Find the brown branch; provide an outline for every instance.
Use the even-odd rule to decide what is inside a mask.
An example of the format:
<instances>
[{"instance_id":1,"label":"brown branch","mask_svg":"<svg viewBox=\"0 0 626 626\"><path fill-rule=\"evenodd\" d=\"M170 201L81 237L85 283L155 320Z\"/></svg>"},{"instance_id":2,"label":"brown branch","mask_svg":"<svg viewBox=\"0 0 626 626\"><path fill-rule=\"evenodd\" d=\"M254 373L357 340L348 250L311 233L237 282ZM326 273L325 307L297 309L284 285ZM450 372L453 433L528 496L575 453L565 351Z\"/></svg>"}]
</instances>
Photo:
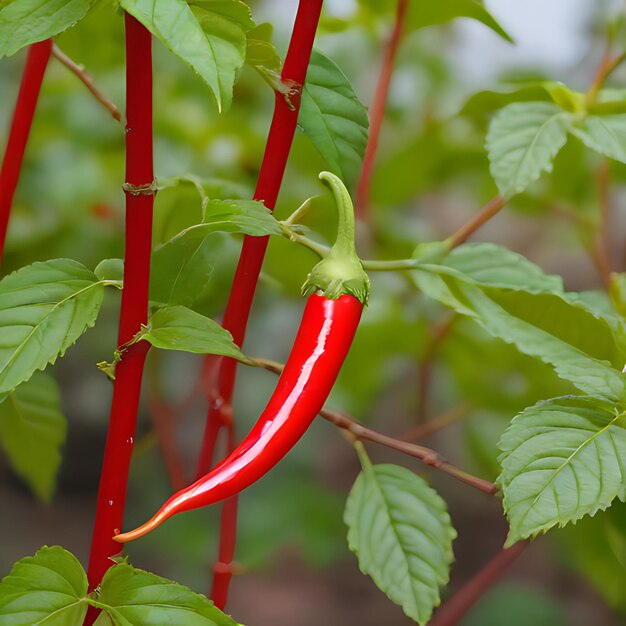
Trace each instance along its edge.
<instances>
[{"instance_id":1,"label":"brown branch","mask_svg":"<svg viewBox=\"0 0 626 626\"><path fill-rule=\"evenodd\" d=\"M398 0L395 22L385 53L373 103L370 110L370 124L368 140L356 192L356 213L359 218L365 219L369 213L369 202L372 172L378 147L393 69L394 62L401 39L407 12L409 0Z\"/></svg>"},{"instance_id":2,"label":"brown branch","mask_svg":"<svg viewBox=\"0 0 626 626\"><path fill-rule=\"evenodd\" d=\"M595 264L605 288L609 290L611 283L612 266L610 256L610 231L609 227L611 202L610 201L610 183L609 176L610 170L608 160L604 160L597 170L596 175L596 182L598 194L599 206L599 222L594 244L592 255Z\"/></svg>"},{"instance_id":3,"label":"brown branch","mask_svg":"<svg viewBox=\"0 0 626 626\"><path fill-rule=\"evenodd\" d=\"M432 333L423 355L419 363L417 420L418 424L423 424L426 420L429 409L429 400L433 363L439 349L451 331L457 316L453 316L448 319L433 326Z\"/></svg>"},{"instance_id":4,"label":"brown branch","mask_svg":"<svg viewBox=\"0 0 626 626\"><path fill-rule=\"evenodd\" d=\"M597 100L600 92L605 82L608 78L626 58L626 53L615 55L611 55L611 47L609 43L599 65L590 87L586 95L586 104L587 108L593 107Z\"/></svg>"},{"instance_id":5,"label":"brown branch","mask_svg":"<svg viewBox=\"0 0 626 626\"><path fill-rule=\"evenodd\" d=\"M324 408L319 412L320 416L336 426L348 432L357 439L363 441L368 441L385 446L417 459L429 466L444 472L462 482L490 495L495 495L498 491L498 487L493 483L470 474L450 463L447 459L437 452L427 447L390 437L366 427L350 416L342 412ZM282 364L264 359L253 359L255 365L279 375L284 367Z\"/></svg>"},{"instance_id":6,"label":"brown branch","mask_svg":"<svg viewBox=\"0 0 626 626\"><path fill-rule=\"evenodd\" d=\"M442 606L436 613L434 619L429 622L429 626L456 626L460 622L479 599L499 580L506 570L521 554L530 543L526 541L519 541L509 548L501 550L493 559Z\"/></svg>"},{"instance_id":7,"label":"brown branch","mask_svg":"<svg viewBox=\"0 0 626 626\"><path fill-rule=\"evenodd\" d=\"M500 195L496 195L476 214L466 223L457 230L448 240L452 249L463 243L473 234L500 211L506 203L506 199Z\"/></svg>"},{"instance_id":8,"label":"brown branch","mask_svg":"<svg viewBox=\"0 0 626 626\"><path fill-rule=\"evenodd\" d=\"M471 402L463 402L413 428L399 438L405 441L413 441L422 439L444 429L454 423L466 416L472 408Z\"/></svg>"},{"instance_id":9,"label":"brown branch","mask_svg":"<svg viewBox=\"0 0 626 626\"><path fill-rule=\"evenodd\" d=\"M122 115L118 107L105 96L96 86L93 81L92 77L88 74L83 66L76 63L68 56L55 44L53 44L52 51L52 55L58 60L74 74L79 78L100 104L103 105L117 122L122 123Z\"/></svg>"},{"instance_id":10,"label":"brown branch","mask_svg":"<svg viewBox=\"0 0 626 626\"><path fill-rule=\"evenodd\" d=\"M154 351L152 355L152 360L148 369L148 399L149 411L173 491L179 491L189 484L180 452L176 443L174 425L177 420L178 415L167 402L160 392L160 384L158 372L158 352Z\"/></svg>"}]
</instances>

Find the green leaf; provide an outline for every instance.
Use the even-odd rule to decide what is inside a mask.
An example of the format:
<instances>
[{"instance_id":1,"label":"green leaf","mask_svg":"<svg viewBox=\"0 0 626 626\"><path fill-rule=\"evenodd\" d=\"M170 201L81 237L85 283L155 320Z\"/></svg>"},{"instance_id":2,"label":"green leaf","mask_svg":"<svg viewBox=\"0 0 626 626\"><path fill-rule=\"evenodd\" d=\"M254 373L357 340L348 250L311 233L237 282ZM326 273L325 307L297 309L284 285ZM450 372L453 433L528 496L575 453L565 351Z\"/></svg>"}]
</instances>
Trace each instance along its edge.
<instances>
[{"instance_id":1,"label":"green leaf","mask_svg":"<svg viewBox=\"0 0 626 626\"><path fill-rule=\"evenodd\" d=\"M552 161L567 140L567 133L572 115L554 104L545 102L525 102L510 104L499 111L493 118L488 131L486 145L491 165L491 172L503 196L511 196L522 192L544 172L552 171Z\"/></svg>"},{"instance_id":2,"label":"green leaf","mask_svg":"<svg viewBox=\"0 0 626 626\"><path fill-rule=\"evenodd\" d=\"M367 144L369 122L366 108L359 100L348 80L336 64L330 59L315 49L310 62L303 91L298 122L300 126L326 161L332 172L348 180L354 180L358 176Z\"/></svg>"},{"instance_id":3,"label":"green leaf","mask_svg":"<svg viewBox=\"0 0 626 626\"><path fill-rule=\"evenodd\" d=\"M75 24L85 16L91 7L93 0L14 0L0 9L0 58L11 55L27 45L47 39L62 32Z\"/></svg>"},{"instance_id":4,"label":"green leaf","mask_svg":"<svg viewBox=\"0 0 626 626\"><path fill-rule=\"evenodd\" d=\"M11 571L0 583L0 622L5 626L31 626L37 624L49 626L75 626L82 623L88 607L86 599L88 584L84 570L74 555L58 546L40 548L33 557L26 557L15 563Z\"/></svg>"},{"instance_id":5,"label":"green leaf","mask_svg":"<svg viewBox=\"0 0 626 626\"><path fill-rule=\"evenodd\" d=\"M472 318L490 334L516 346L521 352L540 359L553 366L558 376L571 382L582 391L614 400L623 397L626 379L621 372L624 357L620 354L613 330L606 320L597 316L580 302L572 302L559 293L534 293L482 286L470 278L450 268L432 265L422 267L412 273L419 287L429 296L461 314Z\"/></svg>"},{"instance_id":6,"label":"green leaf","mask_svg":"<svg viewBox=\"0 0 626 626\"><path fill-rule=\"evenodd\" d=\"M106 610L115 626L170 626L176 624L188 626L238 626L231 617L224 614L208 599L179 584L125 564L119 564L109 569L102 580L98 601L99 605L104 605Z\"/></svg>"},{"instance_id":7,"label":"green leaf","mask_svg":"<svg viewBox=\"0 0 626 626\"><path fill-rule=\"evenodd\" d=\"M124 261L121 259L111 258L113 259L105 259L96 266L94 273L99 280L110 282L119 282L120 288L123 283L124 273Z\"/></svg>"},{"instance_id":8,"label":"green leaf","mask_svg":"<svg viewBox=\"0 0 626 626\"><path fill-rule=\"evenodd\" d=\"M481 0L437 0L437 2L421 2L417 0L410 0L406 22L407 29L416 29L434 25L445 24L457 18L469 18L477 20L485 25L507 41L511 43L512 39L485 8ZM359 4L376 14L390 14L396 10L397 0L359 0Z\"/></svg>"},{"instance_id":9,"label":"green leaf","mask_svg":"<svg viewBox=\"0 0 626 626\"><path fill-rule=\"evenodd\" d=\"M262 23L247 32L246 64L259 68L264 68L270 71L279 72L282 62L280 56L272 42L273 28L270 23Z\"/></svg>"},{"instance_id":10,"label":"green leaf","mask_svg":"<svg viewBox=\"0 0 626 626\"><path fill-rule=\"evenodd\" d=\"M409 28L419 28L446 23L458 18L470 18L482 23L508 42L514 41L510 36L500 25L478 0L438 0L434 2L425 2L417 0L411 0L407 22Z\"/></svg>"},{"instance_id":11,"label":"green leaf","mask_svg":"<svg viewBox=\"0 0 626 626\"><path fill-rule=\"evenodd\" d=\"M31 379L10 393L0 405L0 444L4 450L15 472L25 480L35 494L44 501L49 501L54 491L56 474L61 462L60 447L65 440L67 425L61 410L60 391L54 379L44 373L36 373Z\"/></svg>"},{"instance_id":12,"label":"green leaf","mask_svg":"<svg viewBox=\"0 0 626 626\"><path fill-rule=\"evenodd\" d=\"M216 232L241 233L255 236L276 235L282 234L279 224L262 202L250 200L214 200L205 201L203 220L201 223L191 226L177 234L171 241L193 231L201 232L205 234Z\"/></svg>"},{"instance_id":13,"label":"green leaf","mask_svg":"<svg viewBox=\"0 0 626 626\"><path fill-rule=\"evenodd\" d=\"M26 266L0 280L0 369L0 394L10 391L23 382L29 379L35 371L55 362L88 328L94 325L102 302L104 283L97 280L95 274L76 261L65 259L57 259Z\"/></svg>"},{"instance_id":14,"label":"green leaf","mask_svg":"<svg viewBox=\"0 0 626 626\"><path fill-rule=\"evenodd\" d=\"M177 350L199 354L214 354L228 356L244 362L250 361L239 349L234 342L230 333L213 320L182 306L174 306L161 308L150 317L148 327L140 332L135 339L144 339L159 349Z\"/></svg>"},{"instance_id":15,"label":"green leaf","mask_svg":"<svg viewBox=\"0 0 626 626\"><path fill-rule=\"evenodd\" d=\"M152 257L150 295L151 301L162 304L191 306L201 296L224 249L224 241L214 234L219 233L242 233L258 236L281 234L280 226L271 213L261 202L244 200L211 200L207 198L204 204L204 219L202 223L191 226L182 231L154 251Z\"/></svg>"},{"instance_id":16,"label":"green leaf","mask_svg":"<svg viewBox=\"0 0 626 626\"><path fill-rule=\"evenodd\" d=\"M515 85L505 91L500 91L486 90L475 93L470 96L459 111L459 115L473 119L479 122L483 122L490 116L498 110L512 103L545 101L549 103L552 99L545 87L546 82L538 81L534 81L520 85Z\"/></svg>"},{"instance_id":17,"label":"green leaf","mask_svg":"<svg viewBox=\"0 0 626 626\"><path fill-rule=\"evenodd\" d=\"M214 94L220 111L229 107L232 100L232 92L238 73L244 62L246 50L246 30L242 25L242 3L237 0L218 0L203 2L194 2L192 7L184 0L119 0L122 7L136 18L158 38L177 56L189 65L209 86Z\"/></svg>"},{"instance_id":18,"label":"green leaf","mask_svg":"<svg viewBox=\"0 0 626 626\"><path fill-rule=\"evenodd\" d=\"M224 241L213 232L208 233L194 228L183 236L174 238L153 252L151 266L150 301L163 305L179 305L190 306L201 297L224 250Z\"/></svg>"},{"instance_id":19,"label":"green leaf","mask_svg":"<svg viewBox=\"0 0 626 626\"><path fill-rule=\"evenodd\" d=\"M506 289L512 289L528 291L533 293L548 292L563 293L563 284L560 276L545 274L541 268L523 256L497 244L489 243L468 243L455 248L441 263L460 272L482 285Z\"/></svg>"},{"instance_id":20,"label":"green leaf","mask_svg":"<svg viewBox=\"0 0 626 626\"><path fill-rule=\"evenodd\" d=\"M365 456L362 469L348 497L344 518L349 529L348 536L349 547L357 555L361 571L371 576L378 587L394 602L401 605L407 615L422 625L428 622L433 610L440 602L439 586L446 584L449 578L449 566L453 560L452 541L456 536L443 500L423 479L406 469L393 465L371 465Z\"/></svg>"},{"instance_id":21,"label":"green leaf","mask_svg":"<svg viewBox=\"0 0 626 626\"><path fill-rule=\"evenodd\" d=\"M616 160L622 163L626 163L626 114L605 116L591 115L586 117L581 121L571 127L571 132L577 137L589 148L600 154Z\"/></svg>"},{"instance_id":22,"label":"green leaf","mask_svg":"<svg viewBox=\"0 0 626 626\"><path fill-rule=\"evenodd\" d=\"M553 399L528 408L514 419L503 435L500 442L502 472L498 480L504 495L504 507L510 523L510 530L507 545L545 531L557 525L562 526L608 507L615 498L626 499L626 415L612 404L598 398L573 396Z\"/></svg>"}]
</instances>

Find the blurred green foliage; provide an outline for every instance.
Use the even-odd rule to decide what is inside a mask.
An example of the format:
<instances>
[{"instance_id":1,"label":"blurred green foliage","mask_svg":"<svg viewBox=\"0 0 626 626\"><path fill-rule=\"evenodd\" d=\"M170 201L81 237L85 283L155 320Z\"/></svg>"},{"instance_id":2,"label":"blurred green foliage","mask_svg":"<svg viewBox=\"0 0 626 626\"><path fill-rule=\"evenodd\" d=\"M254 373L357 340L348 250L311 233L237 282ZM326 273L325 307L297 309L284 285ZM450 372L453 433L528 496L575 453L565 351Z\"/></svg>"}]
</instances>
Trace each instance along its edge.
<instances>
[{"instance_id":1,"label":"blurred green foliage","mask_svg":"<svg viewBox=\"0 0 626 626\"><path fill-rule=\"evenodd\" d=\"M533 81L513 83L508 75L469 96L451 56L443 53L459 41L455 26L417 28L446 20L415 15L400 51L372 183L371 229L358 240L363 255L371 259L409 257L418 243L446 238L497 193L484 147L487 125L497 110L513 102L550 102L550 97L535 69ZM37 261L70 256L93 269L101 259L123 257L123 211L124 131L72 75L54 59L48 70L13 211L3 269L4 274ZM155 170L159 181L190 174L199 179L211 199L250 199L263 153L274 95L252 67L243 66L230 110L219 115L207 85L159 42L155 42ZM249 570L269 569L284 546L295 547L306 563L321 568L349 557L341 517L342 506L357 469L340 437L326 425L315 425L288 459L242 497L237 559ZM430 418L466 401L472 404L457 437L442 438L447 455L492 480L499 474L497 440L515 415L540 400L576 392L572 384L556 377L551 367L490 336L470 319L458 318L433 358L433 381L428 400ZM417 381L434 325L451 314L419 292L405 275L373 274L372 300L330 402L387 433L398 435L413 428L420 401ZM600 222L597 169L603 160L571 135L549 171L513 201L478 237L493 240L523 254L551 273L563 274L566 289L584 291L597 311L609 308L588 253L594 248ZM254 307L245 352L283 360L292 342L302 306L298 290L316 259L311 252L279 238L272 239ZM626 613L623 595L626 581L624 505L618 505L541 539L562 549L561 567L587 580L614 610ZM71 436L94 427L102 444L110 392L94 363L112 355L118 300L108 295L95 330L70 352L57 372ZM394 4L361 1L348 17L326 16L317 46L338 64L363 102L371 103L382 47L391 26ZM57 45L92 74L96 83L122 110L124 102L123 18L109 0L99 0L81 24L56 37ZM177 580L203 589L215 547L217 513L200 511L181 516L129 550L134 559L163 563ZM304 223L321 237L331 241L336 227L332 203L316 179L319 171L328 167L309 139L300 133L294 145L276 211L283 220L307 197L318 195ZM463 622L466 626L500 624L505 614L507 626L574 623L571 611L543 593L504 585L493 589ZM141 520L171 493L144 406L128 507L128 523ZM223 311L239 251L241 235L211 234L207 282L192 305L197 312L217 318ZM156 201L154 243L157 247L201 218L201 198L192 183L162 188ZM245 433L266 402L275 381L270 374L247 369L239 374L235 408L239 434ZM186 397L201 365L192 357L164 353L159 369L164 394L174 403ZM25 55L21 52L0 62L0 141L3 145ZM178 423L178 441L191 472L206 409L201 401ZM506 37L478 2L442 2L463 16L471 4L482 23ZM609 172L615 198L623 197L626 166L612 161ZM284 55L289 20L275 25L276 48ZM613 235L615 269L623 270L622 241ZM270 9L261 0L252 4L259 23ZM603 45L604 32L600 28L586 36L598 48ZM72 490L62 472L60 495ZM80 474L82 460L64 460ZM83 451L85 457L102 453L94 447Z\"/></svg>"}]
</instances>

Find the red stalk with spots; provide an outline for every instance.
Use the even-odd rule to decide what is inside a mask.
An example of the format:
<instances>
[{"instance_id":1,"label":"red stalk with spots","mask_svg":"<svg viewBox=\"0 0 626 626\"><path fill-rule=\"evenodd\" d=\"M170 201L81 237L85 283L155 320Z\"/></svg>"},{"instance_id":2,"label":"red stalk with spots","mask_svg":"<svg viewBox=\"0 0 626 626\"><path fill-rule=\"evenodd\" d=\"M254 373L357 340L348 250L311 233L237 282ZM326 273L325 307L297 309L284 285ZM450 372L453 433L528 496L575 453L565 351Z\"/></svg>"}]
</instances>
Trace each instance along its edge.
<instances>
[{"instance_id":1,"label":"red stalk with spots","mask_svg":"<svg viewBox=\"0 0 626 626\"><path fill-rule=\"evenodd\" d=\"M127 116L126 139L126 214L124 287L122 294L118 341L120 346L130 341L147 321L152 228L153 200L152 71L151 34L134 18L126 13L125 19L127 58ZM107 569L114 564L110 559L121 551L118 544L113 541L114 531L122 527L129 469L133 446L144 365L149 345L143 341L134 344L127 349L116 369L108 434L100 483L88 574L91 590L98 585ZM90 610L85 624L92 624L96 613Z\"/></svg>"}]
</instances>

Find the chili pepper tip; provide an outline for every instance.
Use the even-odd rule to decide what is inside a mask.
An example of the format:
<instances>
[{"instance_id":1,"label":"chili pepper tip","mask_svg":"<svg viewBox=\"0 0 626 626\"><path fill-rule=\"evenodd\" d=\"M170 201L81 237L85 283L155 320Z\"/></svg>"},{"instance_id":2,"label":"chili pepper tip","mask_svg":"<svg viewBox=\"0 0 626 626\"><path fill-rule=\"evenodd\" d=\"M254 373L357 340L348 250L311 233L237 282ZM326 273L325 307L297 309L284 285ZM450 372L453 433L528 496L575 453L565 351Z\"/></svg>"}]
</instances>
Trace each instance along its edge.
<instances>
[{"instance_id":1,"label":"chili pepper tip","mask_svg":"<svg viewBox=\"0 0 626 626\"><path fill-rule=\"evenodd\" d=\"M147 522L133 530L125 533L118 534L120 530L116 529L116 534L111 538L118 543L126 543L144 536L157 528L168 517L162 514L157 514Z\"/></svg>"}]
</instances>

